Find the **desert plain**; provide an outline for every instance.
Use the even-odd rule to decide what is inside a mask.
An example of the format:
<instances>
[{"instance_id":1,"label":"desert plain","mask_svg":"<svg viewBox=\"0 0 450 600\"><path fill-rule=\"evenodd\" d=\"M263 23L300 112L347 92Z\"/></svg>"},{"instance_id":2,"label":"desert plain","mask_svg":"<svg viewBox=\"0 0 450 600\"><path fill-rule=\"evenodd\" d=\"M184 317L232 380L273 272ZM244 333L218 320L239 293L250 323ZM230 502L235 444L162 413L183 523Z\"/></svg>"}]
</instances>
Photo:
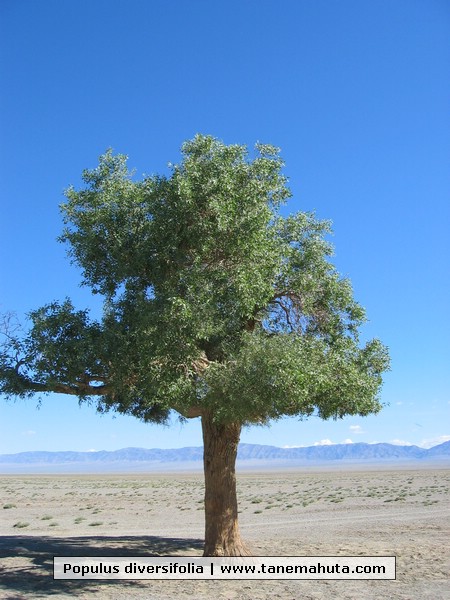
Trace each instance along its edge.
<instances>
[{"instance_id":1,"label":"desert plain","mask_svg":"<svg viewBox=\"0 0 450 600\"><path fill-rule=\"evenodd\" d=\"M419 468L387 468L303 469L238 473L238 485L241 533L256 556L397 556L397 577L395 581L356 580L191 581L107 580L53 580L53 556L201 556L203 540L203 481L201 473L173 473L69 475L0 475L0 598L11 600L34 598L60 598L177 600L324 600L450 599L450 468L423 467Z\"/></svg>"}]
</instances>

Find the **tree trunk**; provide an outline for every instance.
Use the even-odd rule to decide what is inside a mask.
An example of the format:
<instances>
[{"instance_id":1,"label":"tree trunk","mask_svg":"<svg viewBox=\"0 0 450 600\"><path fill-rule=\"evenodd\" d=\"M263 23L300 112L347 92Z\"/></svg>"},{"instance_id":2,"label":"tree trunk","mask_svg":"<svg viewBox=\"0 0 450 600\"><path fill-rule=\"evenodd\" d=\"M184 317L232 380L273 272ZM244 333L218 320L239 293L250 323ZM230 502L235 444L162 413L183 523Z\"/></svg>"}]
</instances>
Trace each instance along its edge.
<instances>
[{"instance_id":1,"label":"tree trunk","mask_svg":"<svg viewBox=\"0 0 450 600\"><path fill-rule=\"evenodd\" d=\"M204 450L205 502L205 539L204 556L247 556L251 554L241 539L238 524L238 516L235 466L241 427L239 423L218 424L213 422L211 416L203 414L202 419Z\"/></svg>"}]
</instances>

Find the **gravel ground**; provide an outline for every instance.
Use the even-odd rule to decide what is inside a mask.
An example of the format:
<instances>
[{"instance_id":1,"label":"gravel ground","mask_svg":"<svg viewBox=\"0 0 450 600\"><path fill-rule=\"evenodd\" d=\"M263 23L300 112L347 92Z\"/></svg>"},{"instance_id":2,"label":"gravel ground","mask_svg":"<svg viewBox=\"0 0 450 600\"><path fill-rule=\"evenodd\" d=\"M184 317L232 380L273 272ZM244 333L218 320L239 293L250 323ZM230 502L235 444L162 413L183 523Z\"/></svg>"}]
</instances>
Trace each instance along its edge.
<instances>
[{"instance_id":1,"label":"gravel ground","mask_svg":"<svg viewBox=\"0 0 450 600\"><path fill-rule=\"evenodd\" d=\"M450 599L450 569L449 550L450 528L450 469L308 471L304 469L296 471L240 473L239 479L240 526L242 534L256 556L376 556L397 555L397 579L393 581L282 580L272 581L169 581L119 580L101 581L53 580L53 556L201 556L203 539L202 474L76 475L0 475L0 598L15 600L34 598L96 598L100 599L197 600L318 600L327 598L377 600Z\"/></svg>"}]
</instances>

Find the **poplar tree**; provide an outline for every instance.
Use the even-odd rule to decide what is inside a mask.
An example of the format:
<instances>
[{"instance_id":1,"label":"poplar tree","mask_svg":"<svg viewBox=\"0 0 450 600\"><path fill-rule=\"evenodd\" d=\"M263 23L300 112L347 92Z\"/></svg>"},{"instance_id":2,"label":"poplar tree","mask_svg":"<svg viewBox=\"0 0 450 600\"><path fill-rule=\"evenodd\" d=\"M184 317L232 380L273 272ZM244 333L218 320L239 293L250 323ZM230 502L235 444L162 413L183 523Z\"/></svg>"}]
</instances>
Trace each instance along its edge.
<instances>
[{"instance_id":1,"label":"poplar tree","mask_svg":"<svg viewBox=\"0 0 450 600\"><path fill-rule=\"evenodd\" d=\"M82 283L104 298L102 319L91 319L87 310L77 310L69 299L53 302L31 312L29 330L21 335L5 327L0 360L0 391L10 397L26 397L49 393L67 394L96 403L99 411L116 411L148 422L165 423L176 413L182 419L201 418L204 445L205 509L205 556L235 556L249 553L239 533L235 465L242 426L265 424L285 416L339 419L347 415L367 415L381 410L379 392L389 361L387 349L376 338L362 345L357 335L366 317L363 309L354 299L350 282L339 275L331 261L330 224L305 211L282 217L280 207L291 197L278 148L258 143L252 155L243 145L226 145L213 137L199 135L183 144L181 162L170 166L170 175L149 175L138 181L128 169L126 156L105 152L95 169L84 171L82 189L69 188L61 208L65 227L59 240L67 244L71 260L82 269Z\"/></svg>"}]
</instances>

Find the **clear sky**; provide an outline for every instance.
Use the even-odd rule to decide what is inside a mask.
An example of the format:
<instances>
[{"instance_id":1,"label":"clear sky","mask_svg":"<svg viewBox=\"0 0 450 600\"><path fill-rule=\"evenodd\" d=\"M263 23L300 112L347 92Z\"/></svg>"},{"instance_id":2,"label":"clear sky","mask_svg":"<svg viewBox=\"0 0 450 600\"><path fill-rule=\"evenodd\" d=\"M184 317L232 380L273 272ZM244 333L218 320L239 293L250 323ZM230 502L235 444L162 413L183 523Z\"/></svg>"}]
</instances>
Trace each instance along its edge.
<instances>
[{"instance_id":1,"label":"clear sky","mask_svg":"<svg viewBox=\"0 0 450 600\"><path fill-rule=\"evenodd\" d=\"M363 331L365 337L378 337L391 348L392 370L386 377L381 399L389 405L378 416L346 419L336 422L283 420L268 428L251 428L243 432L242 442L292 446L345 442L406 442L428 447L450 438L449 202L450 180L450 3L446 0L99 0L0 0L0 206L0 311L16 311L19 316L50 301L70 296L78 307L99 308L87 289L79 288L80 274L66 259L66 248L55 240L63 227L58 207L68 184L79 184L82 169L96 167L98 156L110 147L129 156L129 164L138 174L164 172L168 162L178 162L181 143L199 133L215 135L226 143L270 143L281 147L293 196L285 211L312 210L334 222L335 262L341 273L351 278L357 299L366 308L370 321ZM110 450L131 446L168 448L202 444L198 420L169 428L145 425L130 417L98 416L90 406L79 407L76 398L55 395L44 398L39 411L35 401L0 402L0 453L34 450Z\"/></svg>"}]
</instances>

